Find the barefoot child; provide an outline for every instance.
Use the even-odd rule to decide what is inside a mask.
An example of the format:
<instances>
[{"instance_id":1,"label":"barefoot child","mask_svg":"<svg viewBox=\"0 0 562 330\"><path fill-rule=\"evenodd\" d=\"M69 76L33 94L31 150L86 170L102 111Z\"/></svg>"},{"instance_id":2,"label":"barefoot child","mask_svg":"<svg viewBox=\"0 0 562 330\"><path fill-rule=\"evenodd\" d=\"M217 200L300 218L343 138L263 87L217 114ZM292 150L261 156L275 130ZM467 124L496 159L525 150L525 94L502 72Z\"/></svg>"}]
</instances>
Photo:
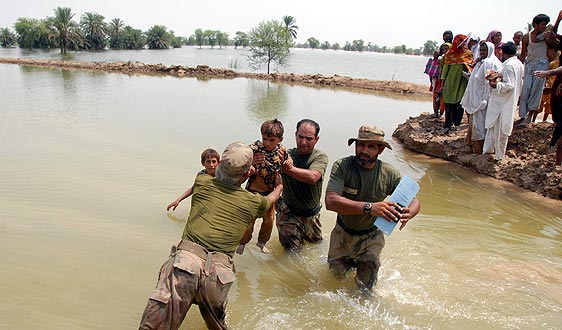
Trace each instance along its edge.
<instances>
[{"instance_id":1,"label":"barefoot child","mask_svg":"<svg viewBox=\"0 0 562 330\"><path fill-rule=\"evenodd\" d=\"M281 122L276 119L264 122L261 127L262 141L259 140L250 145L254 153L254 161L253 165L257 173L250 177L246 189L251 192L257 193L266 196L274 189L276 180L280 173L282 167L285 162L290 161L286 148L281 143L283 139L284 128ZM257 245L263 253L268 253L268 249L264 246L269 240L271 236L274 220L274 205L272 205L264 217L259 233ZM246 245L251 239L255 223L255 219L249 226L236 252L242 254Z\"/></svg>"},{"instance_id":2,"label":"barefoot child","mask_svg":"<svg viewBox=\"0 0 562 330\"><path fill-rule=\"evenodd\" d=\"M204 174L215 176L215 171L220 161L220 156L218 152L213 149L205 149L201 155L201 163L204 167L204 169L198 172L197 176ZM167 212L171 209L175 211L180 202L193 194L193 186L191 186L181 195L174 201L167 206Z\"/></svg>"}]
</instances>

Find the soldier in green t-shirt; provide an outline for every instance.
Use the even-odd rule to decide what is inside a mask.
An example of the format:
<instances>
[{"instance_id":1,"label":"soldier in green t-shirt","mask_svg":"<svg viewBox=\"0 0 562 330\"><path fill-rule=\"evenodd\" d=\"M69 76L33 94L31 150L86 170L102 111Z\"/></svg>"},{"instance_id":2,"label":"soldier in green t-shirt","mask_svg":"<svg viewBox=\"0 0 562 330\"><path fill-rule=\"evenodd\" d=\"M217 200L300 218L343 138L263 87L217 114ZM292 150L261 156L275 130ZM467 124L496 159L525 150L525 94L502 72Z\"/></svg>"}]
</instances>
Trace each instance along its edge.
<instances>
[{"instance_id":1,"label":"soldier in green t-shirt","mask_svg":"<svg viewBox=\"0 0 562 330\"><path fill-rule=\"evenodd\" d=\"M338 213L335 227L331 232L328 260L332 272L338 275L343 275L352 268L357 268L356 283L359 289L369 290L376 284L378 271L380 264L380 253L385 244L383 233L373 224L376 217L380 216L390 221L401 222L400 229L404 227L409 220L419 212L420 204L416 198L408 207L401 207L393 202L383 201L386 197L392 193L397 186L401 177L399 172L392 166L378 159L379 155L387 148L391 149L390 144L384 140L384 133L380 128L365 125L359 129L358 138L352 138L348 140L348 146L355 142L355 156L350 156L336 161L333 165L326 193L326 208Z\"/></svg>"},{"instance_id":2,"label":"soldier in green t-shirt","mask_svg":"<svg viewBox=\"0 0 562 330\"><path fill-rule=\"evenodd\" d=\"M254 172L252 165L253 153L250 147L242 143L233 143L226 148L222 156L222 160L215 172L216 177L201 175L196 178L193 188L191 210L180 243L174 246L168 259L161 267L157 285L149 297L149 301L143 314L139 329L178 329L191 305L196 303L209 329L226 329L225 312L228 292L235 278L234 266L232 257L249 224L257 217L262 217L270 207L280 197L283 187L280 183L280 177L277 177L275 189L266 196L255 194L241 188L241 184Z\"/></svg>"},{"instance_id":3,"label":"soldier in green t-shirt","mask_svg":"<svg viewBox=\"0 0 562 330\"><path fill-rule=\"evenodd\" d=\"M286 250L295 251L300 249L304 241L313 243L322 240L320 217L322 187L324 174L328 163L328 158L326 154L314 147L319 139L318 135L320 128L318 123L310 119L303 119L298 122L295 135L297 146L287 151L294 162L285 164L282 169L282 177L284 188L282 199L278 200L276 223L278 230L280 243Z\"/></svg>"}]
</instances>

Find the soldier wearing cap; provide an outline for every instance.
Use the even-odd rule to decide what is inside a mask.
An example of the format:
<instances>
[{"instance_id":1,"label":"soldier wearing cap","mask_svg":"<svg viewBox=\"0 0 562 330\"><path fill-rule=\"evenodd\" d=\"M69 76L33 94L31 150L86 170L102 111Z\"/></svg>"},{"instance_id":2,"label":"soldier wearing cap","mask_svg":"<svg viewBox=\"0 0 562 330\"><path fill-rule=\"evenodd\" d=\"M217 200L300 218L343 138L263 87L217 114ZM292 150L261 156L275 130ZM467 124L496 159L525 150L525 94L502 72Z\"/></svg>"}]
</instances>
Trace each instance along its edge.
<instances>
[{"instance_id":1,"label":"soldier wearing cap","mask_svg":"<svg viewBox=\"0 0 562 330\"><path fill-rule=\"evenodd\" d=\"M266 197L251 193L240 186L253 172L252 162L254 153L250 147L242 143L231 143L224 151L221 162L216 170L216 178L209 175L200 175L195 180L190 214L185 227L181 241L173 246L169 258L161 267L157 285L150 295L139 329L178 329L191 305L196 303L209 329L226 329L225 312L228 292L235 278L235 272L232 258L237 247L248 226L255 218L264 216L271 204L276 202L283 188L278 177L275 189Z\"/></svg>"},{"instance_id":2,"label":"soldier wearing cap","mask_svg":"<svg viewBox=\"0 0 562 330\"><path fill-rule=\"evenodd\" d=\"M397 186L401 178L400 173L393 167L377 158L387 148L392 149L390 145L384 138L384 133L379 127L365 125L359 128L358 137L348 139L348 146L355 142L355 155L337 160L333 165L326 193L325 201L327 209L337 212L337 222L331 234L328 258L330 269L335 275L343 275L353 268L357 268L356 284L359 289L370 290L377 283L377 276L380 265L380 254L385 243L383 233L373 224L376 217L381 216L390 221L400 222L400 230L404 227L410 219L419 212L420 204L416 198L408 207L401 208L397 203L385 201L386 197L392 193Z\"/></svg>"}]
</instances>

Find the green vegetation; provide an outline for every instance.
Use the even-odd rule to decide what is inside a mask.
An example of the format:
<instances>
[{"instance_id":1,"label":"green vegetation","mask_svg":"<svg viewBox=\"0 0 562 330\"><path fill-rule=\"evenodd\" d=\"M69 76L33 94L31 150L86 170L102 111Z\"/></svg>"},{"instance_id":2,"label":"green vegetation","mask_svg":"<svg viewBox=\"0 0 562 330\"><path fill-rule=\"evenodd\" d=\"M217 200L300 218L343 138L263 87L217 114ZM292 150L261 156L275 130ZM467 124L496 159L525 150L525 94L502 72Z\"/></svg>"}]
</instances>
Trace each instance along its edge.
<instances>
[{"instance_id":1,"label":"green vegetation","mask_svg":"<svg viewBox=\"0 0 562 330\"><path fill-rule=\"evenodd\" d=\"M81 17L80 22L80 26L84 34L85 42L85 49L94 49L96 50L105 48L107 43L107 37L108 25L104 21L105 17L94 12L85 12Z\"/></svg>"},{"instance_id":2,"label":"green vegetation","mask_svg":"<svg viewBox=\"0 0 562 330\"><path fill-rule=\"evenodd\" d=\"M77 24L72 19L74 15L69 7L58 7L54 10L55 16L47 19L52 22L52 26L54 29L57 41L61 51L61 53L66 54L68 48L76 49L84 46L84 37Z\"/></svg>"},{"instance_id":3,"label":"green vegetation","mask_svg":"<svg viewBox=\"0 0 562 330\"><path fill-rule=\"evenodd\" d=\"M22 48L60 48L62 54L70 50L91 49L95 50L108 48L113 49L160 49L179 48L183 45L216 48L231 46L246 48L250 47L249 63L251 67L261 67L262 63L269 70L272 63L281 66L286 62L291 47L330 50L359 51L419 55L431 55L438 45L435 41L428 40L423 46L416 49L408 48L404 45L397 45L393 47L381 46L359 39L345 42L343 47L338 43L322 42L314 37L309 37L304 44L295 44L299 28L296 19L289 15L283 16L281 21L270 21L262 23L250 32L236 31L232 40L225 31L198 28L188 37L176 36L173 30L167 30L164 25L153 25L147 32L128 26L121 18L114 18L106 22L104 16L95 12L87 12L81 15L79 23L73 20L75 14L67 7L57 7L54 11L54 16L41 19L20 17L14 25L14 32L8 28L0 28L0 47L13 47L17 45Z\"/></svg>"},{"instance_id":4,"label":"green vegetation","mask_svg":"<svg viewBox=\"0 0 562 330\"><path fill-rule=\"evenodd\" d=\"M432 56L435 50L436 51L438 48L438 42L436 41L427 40L424 45L423 47L422 54L426 56Z\"/></svg>"},{"instance_id":5,"label":"green vegetation","mask_svg":"<svg viewBox=\"0 0 562 330\"><path fill-rule=\"evenodd\" d=\"M149 49L168 49L171 44L172 35L167 31L165 26L161 25L153 25L146 33L147 41L147 45Z\"/></svg>"},{"instance_id":6,"label":"green vegetation","mask_svg":"<svg viewBox=\"0 0 562 330\"><path fill-rule=\"evenodd\" d=\"M12 47L16 44L17 40L15 33L10 30L7 28L4 28L0 29L0 46L5 47Z\"/></svg>"},{"instance_id":7,"label":"green vegetation","mask_svg":"<svg viewBox=\"0 0 562 330\"><path fill-rule=\"evenodd\" d=\"M288 58L290 45L289 40L292 40L287 35L287 31L283 25L278 21L274 20L261 22L258 27L252 29L249 34L250 44L248 59L248 63L252 69L259 69L266 65L268 75L270 71L271 64L275 64L278 66L283 66L286 62Z\"/></svg>"},{"instance_id":8,"label":"green vegetation","mask_svg":"<svg viewBox=\"0 0 562 330\"><path fill-rule=\"evenodd\" d=\"M298 26L296 25L296 21L294 17L288 15L284 15L286 16L283 16L282 21L283 22L286 34L286 43L292 43L293 40L296 39L297 35Z\"/></svg>"}]
</instances>

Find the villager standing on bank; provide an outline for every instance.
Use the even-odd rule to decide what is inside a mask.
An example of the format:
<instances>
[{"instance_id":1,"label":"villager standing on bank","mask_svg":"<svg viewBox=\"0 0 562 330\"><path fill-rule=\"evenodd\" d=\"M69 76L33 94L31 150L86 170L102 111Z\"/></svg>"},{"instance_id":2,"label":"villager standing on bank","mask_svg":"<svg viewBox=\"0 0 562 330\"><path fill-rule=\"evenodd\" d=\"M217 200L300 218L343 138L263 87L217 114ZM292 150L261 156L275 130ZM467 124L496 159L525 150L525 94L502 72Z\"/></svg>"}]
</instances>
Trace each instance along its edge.
<instances>
[{"instance_id":1,"label":"villager standing on bank","mask_svg":"<svg viewBox=\"0 0 562 330\"><path fill-rule=\"evenodd\" d=\"M548 76L557 75L552 86L551 98L550 100L553 120L555 123L555 128L550 143L550 147L556 147L555 165L562 165L562 66L560 62L558 68L557 68L546 71L537 71L533 74L539 78L545 78ZM557 33L559 25L562 20L562 11L560 11L556 22L553 28L553 32ZM556 33L556 38L558 42L557 48L560 52L562 49L562 35Z\"/></svg>"},{"instance_id":2,"label":"villager standing on bank","mask_svg":"<svg viewBox=\"0 0 562 330\"><path fill-rule=\"evenodd\" d=\"M507 147L508 139L513 129L513 117L521 91L522 85L522 78L524 70L523 65L516 56L516 45L512 42L507 42L502 47L502 52L504 60L502 68L499 73L502 81L498 82L494 79L489 82L493 90L489 99L485 124L486 132L486 136L483 148L483 153L495 153L495 160L501 160L505 153Z\"/></svg>"},{"instance_id":3,"label":"villager standing on bank","mask_svg":"<svg viewBox=\"0 0 562 330\"><path fill-rule=\"evenodd\" d=\"M502 33L498 30L492 30L488 35L486 41L486 42L490 42L494 45L495 51L494 49L495 54L498 59L502 59L502 51L501 46L503 45L502 38Z\"/></svg>"},{"instance_id":4,"label":"villager standing on bank","mask_svg":"<svg viewBox=\"0 0 562 330\"><path fill-rule=\"evenodd\" d=\"M454 38L451 49L444 55L444 65L441 74L441 78L443 81L443 96L446 108L445 115L445 126L447 130L454 129L460 125L464 114L464 110L460 104L462 98L468 84L468 80L463 76L463 72L470 73L473 65L473 58L471 53L467 46L468 37L459 33Z\"/></svg>"},{"instance_id":5,"label":"villager standing on bank","mask_svg":"<svg viewBox=\"0 0 562 330\"><path fill-rule=\"evenodd\" d=\"M533 30L522 37L522 48L520 60L525 63L524 83L519 106L519 112L520 120L516 123L520 126L525 126L529 125L535 112L539 109L545 83L545 78L538 78L532 74L536 71L546 71L550 61L554 60L555 54L555 49L550 46L556 46L556 38L554 34L546 32L546 25L550 22L550 18L544 14L539 14L533 18L532 24Z\"/></svg>"},{"instance_id":6,"label":"villager standing on bank","mask_svg":"<svg viewBox=\"0 0 562 330\"><path fill-rule=\"evenodd\" d=\"M479 49L480 59L475 66L471 74L466 91L461 101L461 104L468 114L472 117L470 123L472 126L471 134L468 138L472 139L472 148L474 153L481 154L486 133L485 122L488 103L492 89L486 78L487 70L500 71L502 64L499 59L495 56L493 43L487 42L481 44Z\"/></svg>"},{"instance_id":7,"label":"villager standing on bank","mask_svg":"<svg viewBox=\"0 0 562 330\"><path fill-rule=\"evenodd\" d=\"M433 110L434 112L433 117L439 117L439 109L438 94L436 91L438 87L438 83L440 74L440 66L439 59L440 51L435 50L432 58L428 59L424 72L425 74L429 75L430 85L429 91L433 92L432 93L433 99Z\"/></svg>"}]
</instances>

